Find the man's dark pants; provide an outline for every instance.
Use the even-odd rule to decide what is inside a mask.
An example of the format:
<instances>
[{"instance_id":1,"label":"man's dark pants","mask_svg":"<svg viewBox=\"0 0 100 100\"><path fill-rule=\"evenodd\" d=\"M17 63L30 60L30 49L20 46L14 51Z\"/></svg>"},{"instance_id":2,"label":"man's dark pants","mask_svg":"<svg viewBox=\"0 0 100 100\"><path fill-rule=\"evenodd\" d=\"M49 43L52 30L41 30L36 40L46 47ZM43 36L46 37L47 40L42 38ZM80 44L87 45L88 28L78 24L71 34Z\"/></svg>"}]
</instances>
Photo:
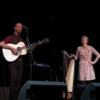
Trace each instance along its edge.
<instances>
[{"instance_id":1,"label":"man's dark pants","mask_svg":"<svg viewBox=\"0 0 100 100\"><path fill-rule=\"evenodd\" d=\"M23 70L23 61L17 61L9 63L9 67L11 75L10 80L10 91L9 98L13 98L17 99L18 95L20 91L21 83L22 74Z\"/></svg>"}]
</instances>

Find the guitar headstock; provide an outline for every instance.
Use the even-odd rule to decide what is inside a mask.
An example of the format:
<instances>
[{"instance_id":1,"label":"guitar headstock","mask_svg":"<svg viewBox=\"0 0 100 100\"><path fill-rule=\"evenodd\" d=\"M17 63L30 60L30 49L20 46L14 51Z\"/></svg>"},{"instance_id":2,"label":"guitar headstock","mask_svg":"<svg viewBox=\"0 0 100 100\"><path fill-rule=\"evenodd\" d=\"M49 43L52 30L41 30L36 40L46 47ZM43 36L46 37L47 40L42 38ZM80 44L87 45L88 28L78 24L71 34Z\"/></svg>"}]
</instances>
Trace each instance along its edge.
<instances>
[{"instance_id":1,"label":"guitar headstock","mask_svg":"<svg viewBox=\"0 0 100 100\"><path fill-rule=\"evenodd\" d=\"M49 38L45 38L47 39L44 39L40 42L45 43L49 42Z\"/></svg>"}]
</instances>

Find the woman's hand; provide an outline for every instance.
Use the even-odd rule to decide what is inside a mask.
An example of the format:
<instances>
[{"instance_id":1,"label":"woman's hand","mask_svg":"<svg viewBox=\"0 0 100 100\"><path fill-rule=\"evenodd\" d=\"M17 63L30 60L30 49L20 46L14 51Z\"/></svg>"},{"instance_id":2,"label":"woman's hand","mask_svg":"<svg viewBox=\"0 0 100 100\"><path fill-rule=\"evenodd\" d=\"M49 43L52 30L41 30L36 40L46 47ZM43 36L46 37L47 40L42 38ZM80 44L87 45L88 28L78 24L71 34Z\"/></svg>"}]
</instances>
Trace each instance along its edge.
<instances>
[{"instance_id":1,"label":"woman's hand","mask_svg":"<svg viewBox=\"0 0 100 100\"><path fill-rule=\"evenodd\" d=\"M75 55L73 54L69 54L72 55L75 59Z\"/></svg>"},{"instance_id":2,"label":"woman's hand","mask_svg":"<svg viewBox=\"0 0 100 100\"><path fill-rule=\"evenodd\" d=\"M90 59L88 62L93 65L94 64L92 60L91 62Z\"/></svg>"}]
</instances>

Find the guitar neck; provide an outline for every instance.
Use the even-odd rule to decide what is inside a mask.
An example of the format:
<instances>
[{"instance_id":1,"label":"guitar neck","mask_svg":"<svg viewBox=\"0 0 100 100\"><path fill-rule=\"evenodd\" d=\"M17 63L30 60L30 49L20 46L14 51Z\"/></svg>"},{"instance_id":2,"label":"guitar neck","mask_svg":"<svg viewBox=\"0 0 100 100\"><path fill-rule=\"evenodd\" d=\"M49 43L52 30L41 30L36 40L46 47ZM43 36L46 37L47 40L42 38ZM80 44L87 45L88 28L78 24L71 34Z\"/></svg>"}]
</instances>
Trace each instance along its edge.
<instances>
[{"instance_id":1,"label":"guitar neck","mask_svg":"<svg viewBox=\"0 0 100 100\"><path fill-rule=\"evenodd\" d=\"M32 47L38 44L38 42L36 42L29 45L31 46Z\"/></svg>"},{"instance_id":2,"label":"guitar neck","mask_svg":"<svg viewBox=\"0 0 100 100\"><path fill-rule=\"evenodd\" d=\"M31 49L37 46L38 46L38 42L30 44ZM29 47L26 46L24 46L20 49L25 49Z\"/></svg>"},{"instance_id":3,"label":"guitar neck","mask_svg":"<svg viewBox=\"0 0 100 100\"><path fill-rule=\"evenodd\" d=\"M37 42L30 44L30 49L32 49L36 47L37 45L38 47L38 42Z\"/></svg>"},{"instance_id":4,"label":"guitar neck","mask_svg":"<svg viewBox=\"0 0 100 100\"><path fill-rule=\"evenodd\" d=\"M39 43L37 42L30 44L30 49L32 49L39 45ZM47 39L44 39L39 42L46 43L44 42L49 42L49 41L48 37ZM26 47L28 46L24 46L24 47L21 48L23 49L28 48Z\"/></svg>"}]
</instances>

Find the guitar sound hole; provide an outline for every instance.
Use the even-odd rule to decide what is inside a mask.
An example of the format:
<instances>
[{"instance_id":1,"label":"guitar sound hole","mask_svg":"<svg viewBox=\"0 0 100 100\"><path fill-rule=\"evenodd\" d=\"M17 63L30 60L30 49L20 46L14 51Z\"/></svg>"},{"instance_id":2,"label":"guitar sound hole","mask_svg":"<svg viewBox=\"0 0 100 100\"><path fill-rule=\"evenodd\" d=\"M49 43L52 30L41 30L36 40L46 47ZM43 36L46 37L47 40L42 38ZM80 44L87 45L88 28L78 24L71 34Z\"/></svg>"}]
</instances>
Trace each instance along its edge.
<instances>
[{"instance_id":1,"label":"guitar sound hole","mask_svg":"<svg viewBox=\"0 0 100 100\"><path fill-rule=\"evenodd\" d=\"M21 50L21 48L19 47L17 49L19 53Z\"/></svg>"}]
</instances>

